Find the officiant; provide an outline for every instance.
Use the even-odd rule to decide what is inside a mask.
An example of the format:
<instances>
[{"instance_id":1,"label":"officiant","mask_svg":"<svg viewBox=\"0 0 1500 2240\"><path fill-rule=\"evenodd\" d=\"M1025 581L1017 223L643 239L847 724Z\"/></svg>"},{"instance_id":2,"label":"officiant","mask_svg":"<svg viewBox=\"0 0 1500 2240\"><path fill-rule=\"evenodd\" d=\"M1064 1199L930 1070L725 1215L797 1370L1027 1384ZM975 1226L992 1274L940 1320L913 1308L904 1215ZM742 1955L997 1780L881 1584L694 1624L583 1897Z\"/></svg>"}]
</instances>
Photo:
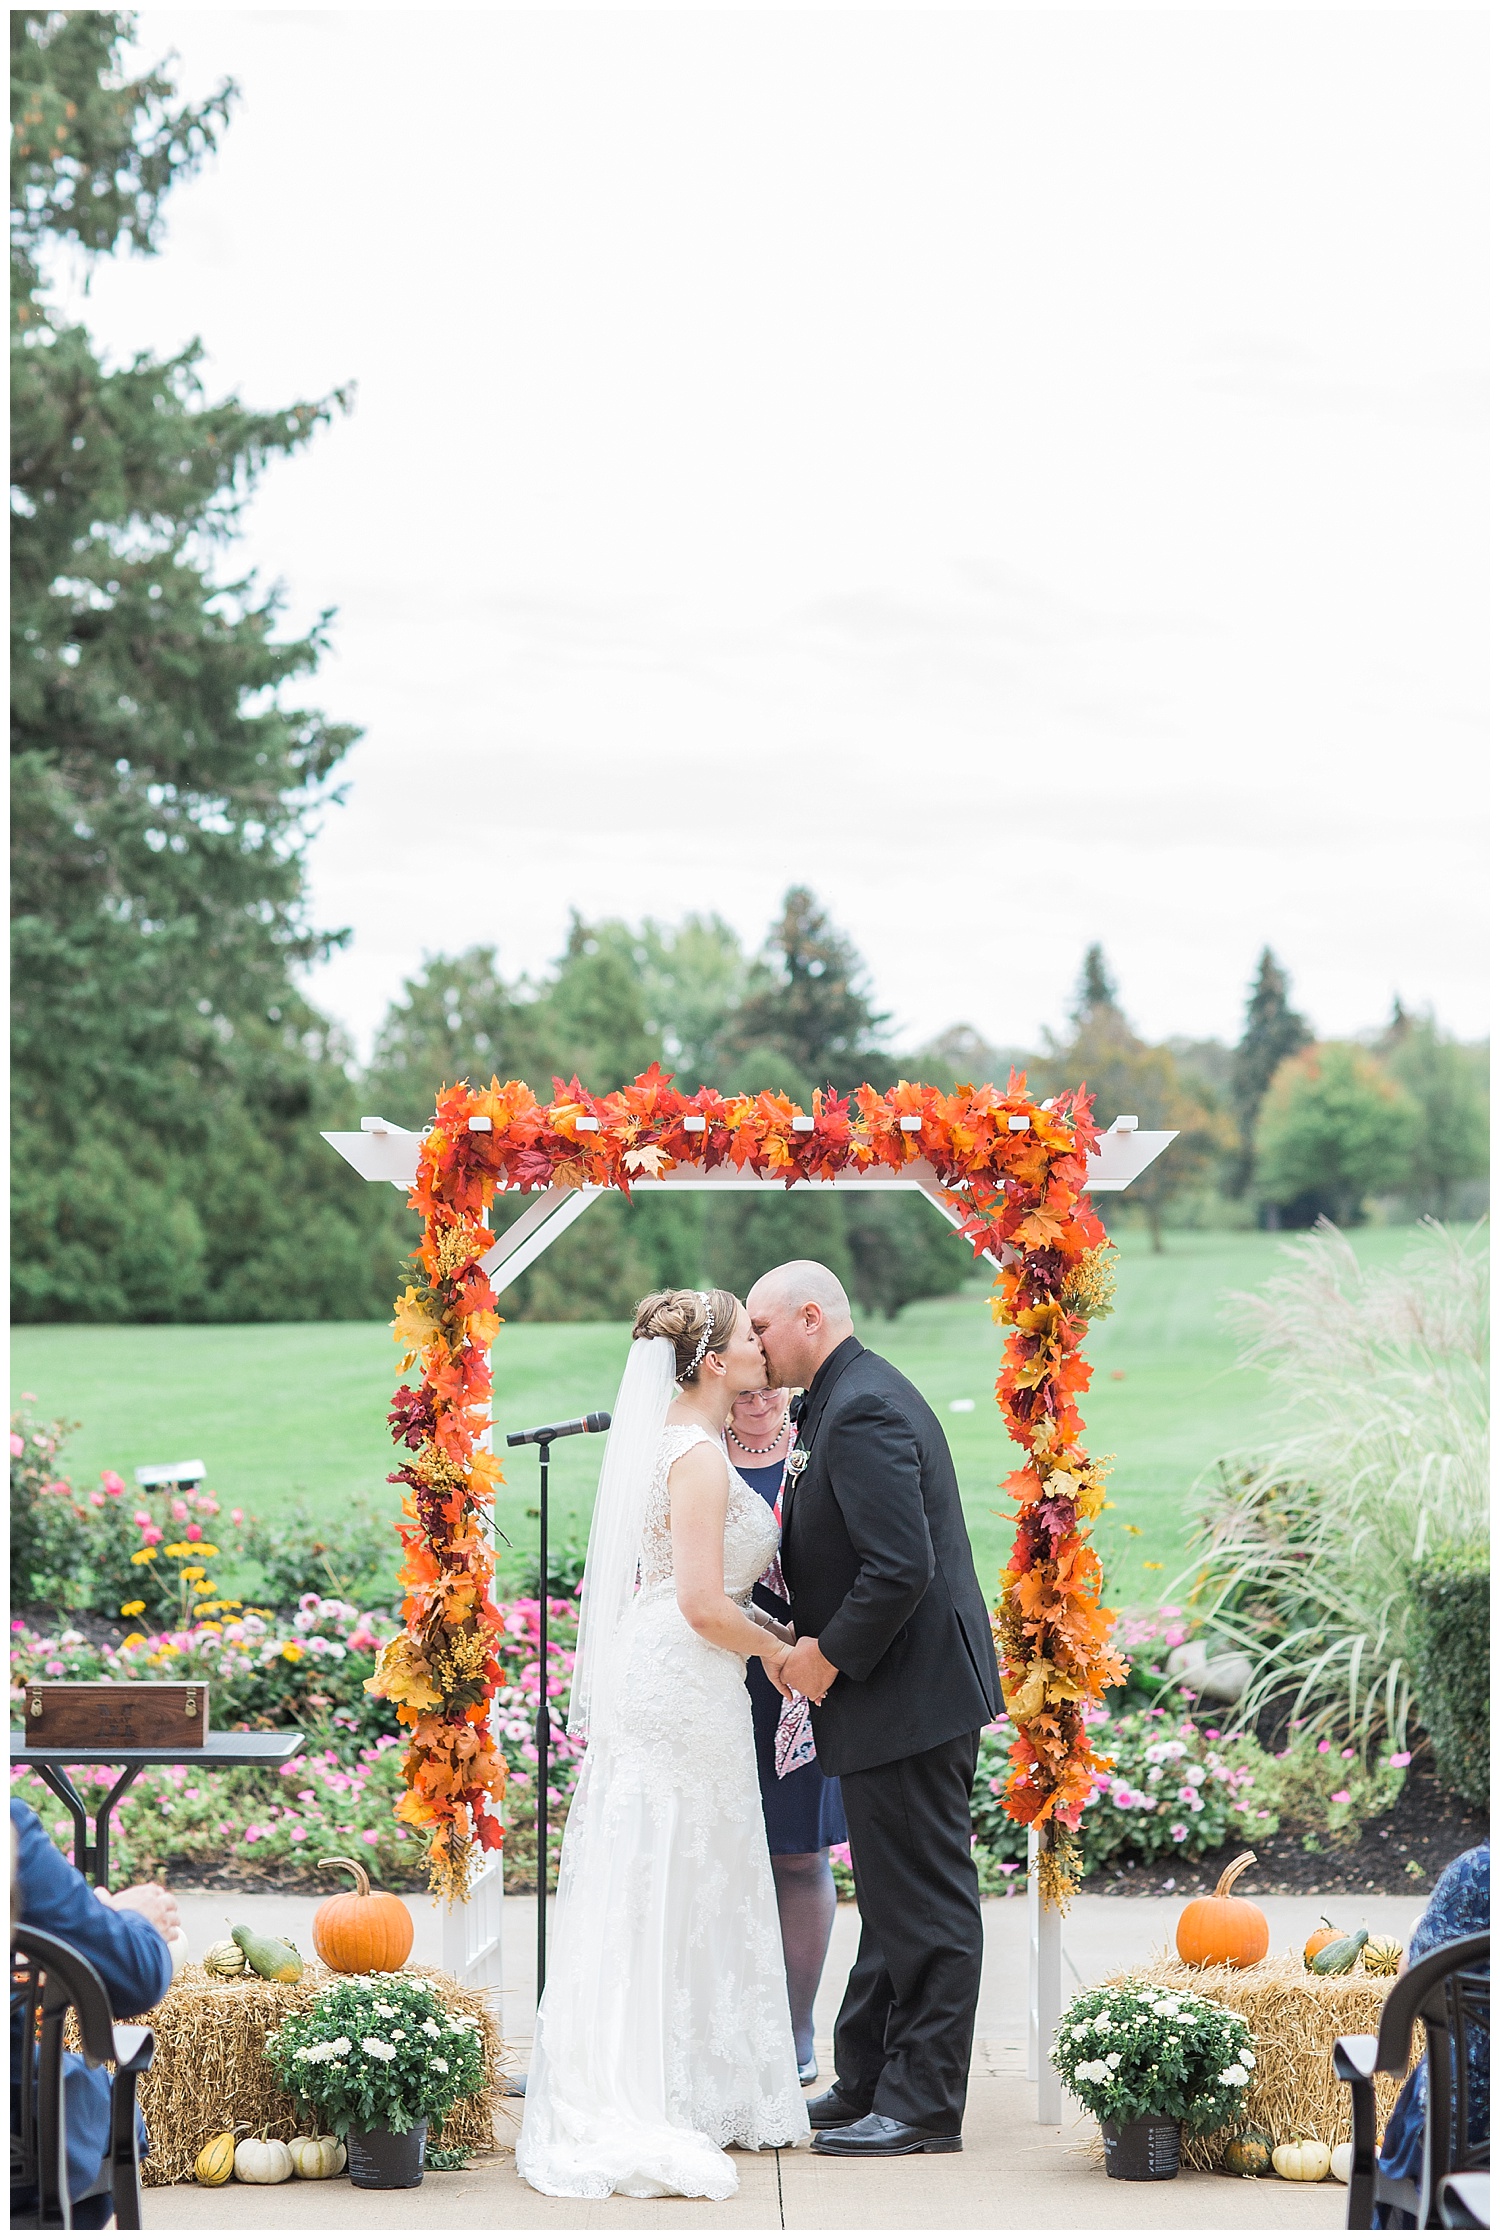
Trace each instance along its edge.
<instances>
[{"instance_id":1,"label":"officiant","mask_svg":"<svg viewBox=\"0 0 1500 2240\"><path fill-rule=\"evenodd\" d=\"M828 1847L848 1840L838 1779L824 1775L815 1760L778 1779L775 1762L775 1737L783 1702L758 1659L747 1666L760 1788L783 1941L789 2005L801 2082L812 2083L818 2075L813 2046L813 2009L838 1904ZM733 1467L779 1516L786 1461L793 1439L789 1391L774 1388L746 1391L735 1400L726 1431L726 1448ZM763 1580L754 1590L755 1604L782 1624L790 1621L790 1605Z\"/></svg>"}]
</instances>

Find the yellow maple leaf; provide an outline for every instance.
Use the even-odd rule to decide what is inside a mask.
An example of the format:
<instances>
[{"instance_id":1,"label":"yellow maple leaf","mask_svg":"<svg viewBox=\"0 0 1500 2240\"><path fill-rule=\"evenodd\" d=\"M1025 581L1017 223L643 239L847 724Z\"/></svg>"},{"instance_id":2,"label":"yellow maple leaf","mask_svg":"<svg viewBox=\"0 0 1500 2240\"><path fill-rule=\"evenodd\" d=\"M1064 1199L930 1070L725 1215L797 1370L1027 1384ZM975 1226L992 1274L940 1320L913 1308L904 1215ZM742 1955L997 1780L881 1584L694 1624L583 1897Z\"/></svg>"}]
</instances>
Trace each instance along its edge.
<instances>
[{"instance_id":1,"label":"yellow maple leaf","mask_svg":"<svg viewBox=\"0 0 1500 2240\"><path fill-rule=\"evenodd\" d=\"M435 1338L441 1327L440 1321L425 1302L420 1299L414 1286L409 1286L395 1304L395 1315L391 1326L394 1341L408 1356L418 1353Z\"/></svg>"}]
</instances>

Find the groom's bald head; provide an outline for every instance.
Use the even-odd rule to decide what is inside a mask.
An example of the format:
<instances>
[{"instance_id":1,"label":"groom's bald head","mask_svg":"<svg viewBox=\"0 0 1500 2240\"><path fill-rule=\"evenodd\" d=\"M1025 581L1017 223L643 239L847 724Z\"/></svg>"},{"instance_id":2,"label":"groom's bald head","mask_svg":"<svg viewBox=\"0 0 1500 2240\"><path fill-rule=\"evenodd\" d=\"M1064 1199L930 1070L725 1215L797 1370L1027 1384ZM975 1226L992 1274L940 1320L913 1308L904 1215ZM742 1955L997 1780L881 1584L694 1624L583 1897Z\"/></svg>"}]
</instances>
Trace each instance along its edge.
<instances>
[{"instance_id":1,"label":"groom's bald head","mask_svg":"<svg viewBox=\"0 0 1500 2240\"><path fill-rule=\"evenodd\" d=\"M783 1264L759 1278L748 1295L747 1307L764 1351L772 1383L785 1386L808 1386L821 1363L853 1330L850 1304L844 1286L829 1268L815 1261L801 1260Z\"/></svg>"}]
</instances>

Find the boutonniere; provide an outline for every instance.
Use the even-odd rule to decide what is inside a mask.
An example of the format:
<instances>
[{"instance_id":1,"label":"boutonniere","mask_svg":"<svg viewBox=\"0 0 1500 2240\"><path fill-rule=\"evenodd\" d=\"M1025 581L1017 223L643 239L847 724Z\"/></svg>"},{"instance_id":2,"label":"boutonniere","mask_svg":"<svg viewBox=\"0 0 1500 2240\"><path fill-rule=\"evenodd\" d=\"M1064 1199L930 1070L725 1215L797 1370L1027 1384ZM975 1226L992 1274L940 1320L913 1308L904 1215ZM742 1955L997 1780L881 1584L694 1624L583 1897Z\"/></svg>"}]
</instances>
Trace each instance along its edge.
<instances>
[{"instance_id":1,"label":"boutonniere","mask_svg":"<svg viewBox=\"0 0 1500 2240\"><path fill-rule=\"evenodd\" d=\"M792 1449L787 1458L787 1475L793 1479L800 1477L809 1462L808 1450L799 1444Z\"/></svg>"}]
</instances>

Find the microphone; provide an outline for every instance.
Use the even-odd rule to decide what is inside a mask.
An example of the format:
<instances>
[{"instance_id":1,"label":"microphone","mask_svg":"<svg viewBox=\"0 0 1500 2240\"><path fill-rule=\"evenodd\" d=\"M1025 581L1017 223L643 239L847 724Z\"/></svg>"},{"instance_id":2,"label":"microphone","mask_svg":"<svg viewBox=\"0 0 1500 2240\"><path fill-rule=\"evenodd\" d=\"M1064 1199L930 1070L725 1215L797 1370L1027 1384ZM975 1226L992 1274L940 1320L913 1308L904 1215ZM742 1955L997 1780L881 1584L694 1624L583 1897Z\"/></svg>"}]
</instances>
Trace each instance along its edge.
<instances>
[{"instance_id":1,"label":"microphone","mask_svg":"<svg viewBox=\"0 0 1500 2240\"><path fill-rule=\"evenodd\" d=\"M506 1445L513 1448L529 1443L548 1444L557 1439L570 1435L606 1432L610 1426L611 1417L608 1411L598 1411L561 1422L541 1426L506 1435Z\"/></svg>"}]
</instances>

